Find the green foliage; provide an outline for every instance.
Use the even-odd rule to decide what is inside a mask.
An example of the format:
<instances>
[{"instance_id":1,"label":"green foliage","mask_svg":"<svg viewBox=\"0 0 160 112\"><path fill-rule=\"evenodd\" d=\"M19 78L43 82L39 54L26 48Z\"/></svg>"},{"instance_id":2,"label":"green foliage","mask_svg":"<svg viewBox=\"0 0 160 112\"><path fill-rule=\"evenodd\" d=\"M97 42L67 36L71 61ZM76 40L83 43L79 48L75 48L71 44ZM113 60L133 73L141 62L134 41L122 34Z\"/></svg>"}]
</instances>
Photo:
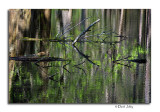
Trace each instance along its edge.
<instances>
[{"instance_id":1,"label":"green foliage","mask_svg":"<svg viewBox=\"0 0 160 112\"><path fill-rule=\"evenodd\" d=\"M38 73L36 73L36 79L33 80L33 84L36 85L43 85L43 82Z\"/></svg>"},{"instance_id":2,"label":"green foliage","mask_svg":"<svg viewBox=\"0 0 160 112\"><path fill-rule=\"evenodd\" d=\"M136 37L132 39L128 36L126 40L122 40L120 43L115 43L121 39L120 37L114 37L118 35L113 33L106 35L102 35L98 40L97 36L86 38L87 40L96 41L101 41L105 38L106 43L77 42L76 45L77 47L83 54L88 55L90 60L99 65L99 68L95 65L90 62L76 51L71 45L71 43L67 44L62 42L49 42L50 38L55 38L58 31L63 29L60 25L60 21L57 14L57 9L51 9L51 33L50 37L45 40L39 39L35 39L28 37L23 37L22 40L26 40L27 46L33 44L27 41L33 41L37 43L35 51L37 53L42 50L49 51L49 57L58 57L73 60L67 65L68 61L60 61L46 62L50 67L43 68L38 67L33 63L23 62L15 65L14 71L9 72L13 73L12 86L10 93L11 95L11 102L38 103L104 103L108 100L109 103L123 103L144 102L144 91L143 84L145 79L143 73L137 75L137 69L139 69L138 73L145 71L145 65L138 66L138 64L126 61L122 59L128 56L132 56L127 59L137 59L140 57L144 57L148 53L144 46L137 46L137 39ZM119 10L103 10L104 14L99 12L103 11L95 9L90 9L86 11L86 17L93 16L86 21L86 28L92 23L100 16L102 24L99 23L91 28L91 32L87 32L86 35L92 35L99 34L112 28L116 31L119 31L119 26L118 28L120 16ZM129 17L128 11L125 11L125 21L126 23L122 25L122 34L128 35L128 32L132 32L129 35L135 34L137 29L129 30L124 28L129 26L133 26L137 24L132 25L131 17ZM81 8L72 10L72 15L71 19L72 25L68 27L70 28L72 27L81 21L81 16L82 12ZM85 28L81 29L81 24L69 32L68 36L73 35L72 37L68 37L67 39L75 39L81 32ZM42 77L42 69L45 69L46 78ZM84 61L86 61L77 67L83 68L81 69L77 68L74 66ZM133 90L136 89L135 92L136 100L133 100ZM41 46L42 41L47 41L47 45ZM107 55L106 51L111 48L111 53ZM48 76L51 76L54 75L53 80L48 79ZM96 30L107 25L108 27L100 30ZM43 14L39 15L39 19L44 18ZM66 69L70 72L68 72L62 67L66 64ZM131 68L126 67L127 63L131 65ZM46 30L46 24L42 27ZM26 54L29 53L32 48L30 48ZM112 62L116 60L120 60L116 63ZM63 75L64 79L60 80ZM94 30L98 31L92 32ZM44 47L47 49L42 49ZM139 98L142 100L137 100ZM24 51L27 49L23 49ZM114 43L107 43L112 42Z\"/></svg>"},{"instance_id":3,"label":"green foliage","mask_svg":"<svg viewBox=\"0 0 160 112\"><path fill-rule=\"evenodd\" d=\"M98 60L93 61L98 65L102 66L101 65L101 62Z\"/></svg>"}]
</instances>

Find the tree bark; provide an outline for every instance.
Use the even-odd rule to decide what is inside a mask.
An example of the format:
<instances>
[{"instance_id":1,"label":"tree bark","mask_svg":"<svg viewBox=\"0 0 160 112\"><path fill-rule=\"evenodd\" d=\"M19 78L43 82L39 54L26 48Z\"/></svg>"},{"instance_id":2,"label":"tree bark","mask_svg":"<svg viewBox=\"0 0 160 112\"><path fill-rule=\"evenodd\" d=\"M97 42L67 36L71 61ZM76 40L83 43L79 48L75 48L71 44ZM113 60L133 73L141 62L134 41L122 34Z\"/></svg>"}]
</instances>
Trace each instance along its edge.
<instances>
[{"instance_id":1,"label":"tree bark","mask_svg":"<svg viewBox=\"0 0 160 112\"><path fill-rule=\"evenodd\" d=\"M32 62L42 62L55 61L69 61L67 60L62 58L48 57L9 57L9 60L21 61Z\"/></svg>"}]
</instances>

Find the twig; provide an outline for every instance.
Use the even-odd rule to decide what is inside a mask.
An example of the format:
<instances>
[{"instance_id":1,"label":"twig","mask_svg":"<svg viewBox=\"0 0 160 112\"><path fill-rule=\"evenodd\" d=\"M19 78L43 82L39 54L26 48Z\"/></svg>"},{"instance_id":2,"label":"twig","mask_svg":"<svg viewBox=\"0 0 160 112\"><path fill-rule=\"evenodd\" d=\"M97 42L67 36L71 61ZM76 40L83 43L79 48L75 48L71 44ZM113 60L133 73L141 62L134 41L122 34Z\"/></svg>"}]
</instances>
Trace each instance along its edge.
<instances>
[{"instance_id":1,"label":"twig","mask_svg":"<svg viewBox=\"0 0 160 112\"><path fill-rule=\"evenodd\" d=\"M82 70L85 74L86 75L87 75L84 69L77 66L74 66L77 68Z\"/></svg>"},{"instance_id":2,"label":"twig","mask_svg":"<svg viewBox=\"0 0 160 112\"><path fill-rule=\"evenodd\" d=\"M119 64L125 66L129 68L130 68L132 67L126 64L118 63L116 61L116 64Z\"/></svg>"},{"instance_id":3,"label":"twig","mask_svg":"<svg viewBox=\"0 0 160 112\"><path fill-rule=\"evenodd\" d=\"M44 67L42 67L37 63L39 62L35 62L35 64L41 71L47 75L49 75L45 72L44 72L42 68Z\"/></svg>"},{"instance_id":4,"label":"twig","mask_svg":"<svg viewBox=\"0 0 160 112\"><path fill-rule=\"evenodd\" d=\"M96 69L95 74L96 74L99 68L99 64Z\"/></svg>"},{"instance_id":5,"label":"twig","mask_svg":"<svg viewBox=\"0 0 160 112\"><path fill-rule=\"evenodd\" d=\"M66 31L64 30L72 24L72 22L68 24L62 29L62 31ZM60 30L56 36L56 37L60 34L61 30Z\"/></svg>"},{"instance_id":6,"label":"twig","mask_svg":"<svg viewBox=\"0 0 160 112\"><path fill-rule=\"evenodd\" d=\"M86 59L91 63L94 65L100 66L98 65L89 59L90 56L84 54L80 51L79 50L77 47L73 45L72 47L74 48L76 52L77 52Z\"/></svg>"},{"instance_id":7,"label":"twig","mask_svg":"<svg viewBox=\"0 0 160 112\"><path fill-rule=\"evenodd\" d=\"M73 46L77 41L78 39L88 31L89 31L90 28L95 24L101 20L99 19L94 22L85 30L77 37L76 38L72 44Z\"/></svg>"},{"instance_id":8,"label":"twig","mask_svg":"<svg viewBox=\"0 0 160 112\"><path fill-rule=\"evenodd\" d=\"M78 66L84 63L86 61L83 61L83 62L76 65L73 66Z\"/></svg>"},{"instance_id":9,"label":"twig","mask_svg":"<svg viewBox=\"0 0 160 112\"><path fill-rule=\"evenodd\" d=\"M74 26L69 29L61 35L60 34L59 39L61 37L68 32L74 28L79 25L86 20L92 17L90 17L83 19L83 20Z\"/></svg>"},{"instance_id":10,"label":"twig","mask_svg":"<svg viewBox=\"0 0 160 112\"><path fill-rule=\"evenodd\" d=\"M105 26L104 28L100 28L92 31L90 32L89 33L89 34L99 30L105 29L105 28L109 26ZM112 30L111 28L109 31Z\"/></svg>"},{"instance_id":11,"label":"twig","mask_svg":"<svg viewBox=\"0 0 160 112\"><path fill-rule=\"evenodd\" d=\"M68 24L64 27L63 31L64 30L68 28L66 27L69 27L72 23L72 22Z\"/></svg>"},{"instance_id":12,"label":"twig","mask_svg":"<svg viewBox=\"0 0 160 112\"><path fill-rule=\"evenodd\" d=\"M123 59L127 59L132 56L128 56L124 58L122 58L118 60L113 61L113 63L117 62L118 61L125 60Z\"/></svg>"},{"instance_id":13,"label":"twig","mask_svg":"<svg viewBox=\"0 0 160 112\"><path fill-rule=\"evenodd\" d=\"M68 63L63 66L63 70L64 68L67 72L72 73L70 71L65 68L65 66L66 66L72 62L70 60Z\"/></svg>"}]
</instances>

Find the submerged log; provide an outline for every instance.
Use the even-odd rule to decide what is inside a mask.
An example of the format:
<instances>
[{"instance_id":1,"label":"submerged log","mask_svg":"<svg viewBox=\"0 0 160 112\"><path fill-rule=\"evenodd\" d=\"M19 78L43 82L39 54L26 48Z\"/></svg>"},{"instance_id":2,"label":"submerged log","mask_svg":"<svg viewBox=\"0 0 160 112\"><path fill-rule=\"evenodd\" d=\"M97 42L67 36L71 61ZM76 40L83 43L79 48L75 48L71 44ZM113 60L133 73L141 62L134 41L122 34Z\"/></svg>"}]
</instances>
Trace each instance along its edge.
<instances>
[{"instance_id":1,"label":"submerged log","mask_svg":"<svg viewBox=\"0 0 160 112\"><path fill-rule=\"evenodd\" d=\"M127 61L139 63L146 63L148 61L145 59L135 59L131 60L124 60Z\"/></svg>"},{"instance_id":2,"label":"submerged log","mask_svg":"<svg viewBox=\"0 0 160 112\"><path fill-rule=\"evenodd\" d=\"M30 62L43 62L56 61L70 61L62 58L52 57L9 57L9 60L21 61Z\"/></svg>"},{"instance_id":3,"label":"submerged log","mask_svg":"<svg viewBox=\"0 0 160 112\"><path fill-rule=\"evenodd\" d=\"M121 61L125 61L138 63L146 63L148 61L145 59L137 59L127 60L123 60L126 58L122 59L121 59L113 61L113 63L115 63Z\"/></svg>"}]
</instances>

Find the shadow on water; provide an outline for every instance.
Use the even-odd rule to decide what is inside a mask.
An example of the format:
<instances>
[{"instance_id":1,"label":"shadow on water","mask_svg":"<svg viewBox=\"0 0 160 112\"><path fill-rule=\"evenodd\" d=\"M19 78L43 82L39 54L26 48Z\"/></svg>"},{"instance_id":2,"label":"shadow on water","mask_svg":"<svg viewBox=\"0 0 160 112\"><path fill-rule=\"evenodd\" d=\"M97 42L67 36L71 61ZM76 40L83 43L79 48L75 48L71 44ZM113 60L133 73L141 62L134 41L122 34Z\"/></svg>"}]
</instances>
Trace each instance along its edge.
<instances>
[{"instance_id":1,"label":"shadow on water","mask_svg":"<svg viewBox=\"0 0 160 112\"><path fill-rule=\"evenodd\" d=\"M124 9L120 10L116 9L111 10L107 9L52 9L26 10L28 9L20 10L9 10L9 103L105 103L109 104L116 103L151 103L151 86L150 79L151 71L150 67L151 45L151 35L150 28L151 10L149 9L134 10Z\"/></svg>"}]
</instances>

